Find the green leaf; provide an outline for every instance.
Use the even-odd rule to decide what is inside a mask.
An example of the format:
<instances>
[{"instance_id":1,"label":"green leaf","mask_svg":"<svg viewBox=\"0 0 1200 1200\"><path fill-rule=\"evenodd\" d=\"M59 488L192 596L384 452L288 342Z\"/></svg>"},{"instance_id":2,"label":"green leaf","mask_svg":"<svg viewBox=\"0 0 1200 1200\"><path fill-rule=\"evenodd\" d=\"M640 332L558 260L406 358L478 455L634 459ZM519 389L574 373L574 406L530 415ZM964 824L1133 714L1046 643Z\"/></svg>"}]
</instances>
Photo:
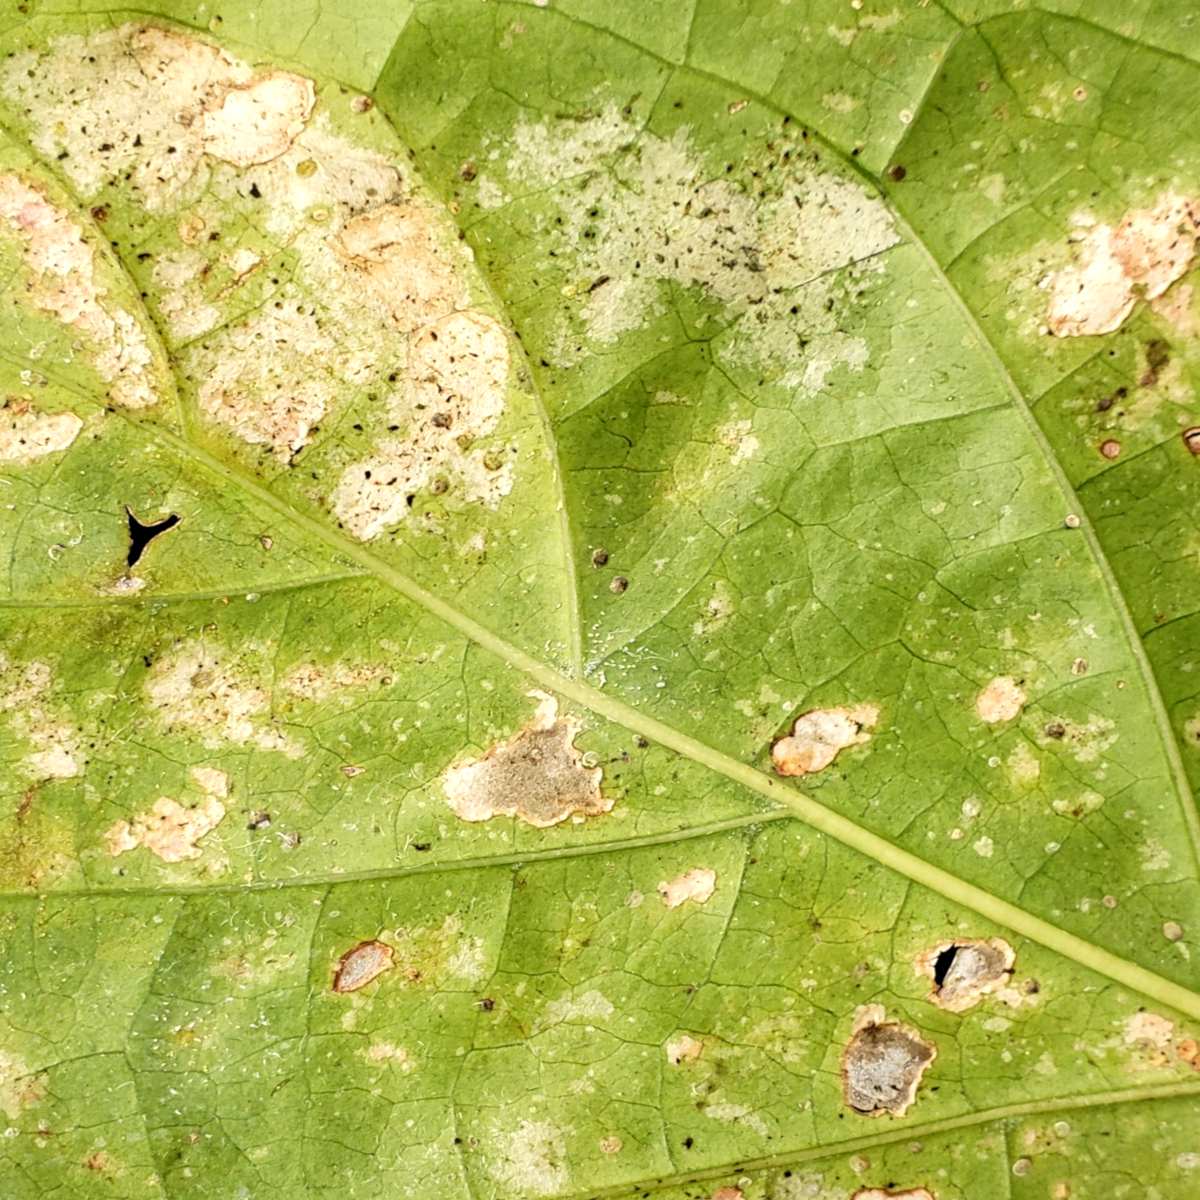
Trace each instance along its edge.
<instances>
[{"instance_id":1,"label":"green leaf","mask_svg":"<svg viewBox=\"0 0 1200 1200\"><path fill-rule=\"evenodd\" d=\"M1165 0L729 3L231 4L220 9L160 0L145 14L98 2L16 4L0 15L0 530L8 551L0 616L0 1192L8 1197L312 1200L342 1196L984 1200L1191 1196L1200 1177L1200 874L1200 641L1200 415L1194 258L1200 221L1200 144L1192 134L1200 12Z\"/></svg>"}]
</instances>

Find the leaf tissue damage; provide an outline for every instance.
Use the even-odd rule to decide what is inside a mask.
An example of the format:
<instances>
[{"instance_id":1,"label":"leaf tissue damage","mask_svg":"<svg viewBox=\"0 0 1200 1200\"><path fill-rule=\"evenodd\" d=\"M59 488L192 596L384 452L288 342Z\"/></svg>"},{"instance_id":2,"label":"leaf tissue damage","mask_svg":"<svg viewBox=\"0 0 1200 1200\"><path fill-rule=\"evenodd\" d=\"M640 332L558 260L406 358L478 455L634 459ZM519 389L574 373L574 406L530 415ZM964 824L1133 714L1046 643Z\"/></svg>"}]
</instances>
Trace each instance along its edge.
<instances>
[{"instance_id":1,"label":"leaf tissue damage","mask_svg":"<svg viewBox=\"0 0 1200 1200\"><path fill-rule=\"evenodd\" d=\"M317 438L323 421L356 397L370 396L368 449L356 459L341 452L330 493L319 498L354 536L366 541L407 520L418 491L494 509L514 486L510 450L493 439L505 410L510 368L508 337L493 316L476 306L469 253L394 156L376 113L333 90L319 98L311 80L283 71L258 69L199 38L156 26L128 24L84 38L69 37L11 56L0 73L0 86L24 108L38 152L58 162L77 191L91 202L116 196L110 213L128 212L131 197L145 214L133 236L153 235L154 248L143 255L156 288L158 313L178 343L181 373L205 419L245 446L265 448L284 467ZM0 218L22 237L36 303L61 316L98 345L97 368L114 399L129 406L153 406L159 399L139 324L95 283L91 248L75 222L20 175L0 175ZM62 421L14 428L9 456L35 456L68 437Z\"/></svg>"},{"instance_id":2,"label":"leaf tissue damage","mask_svg":"<svg viewBox=\"0 0 1200 1200\"><path fill-rule=\"evenodd\" d=\"M1121 876L1127 826L1149 824L1137 788L1165 774L1109 755L1135 739L1112 705L1142 689L1075 580L1083 501L1045 516L1039 471L980 377L972 333L910 281L926 269L882 195L765 103L765 149L751 150L750 100L721 98L717 111L746 141L689 123L717 85L622 104L595 88L552 117L505 92L503 131L440 79L437 138L406 158L372 99L223 49L198 34L141 21L88 26L8 55L0 80L47 172L9 145L0 170L0 236L22 320L50 330L0 412L0 464L24 489L2 513L42 505L66 540L61 488L78 487L75 455L114 427L195 449L253 515L336 523L322 542L364 571L344 612L304 578L271 580L282 593L104 593L143 622L146 649L64 672L50 652L0 651L0 719L18 834L0 825L0 862L22 865L44 833L56 864L85 842L84 870L179 911L129 908L131 994L121 997L109 947L77 979L80 1011L124 1007L131 1053L101 1053L53 1008L50 1035L0 972L0 1108L14 1125L0 1168L28 1141L95 1179L190 1190L226 1139L238 1194L288 1195L295 1112L355 1115L319 1146L322 1194L400 1190L529 1200L697 1178L709 1200L927 1200L1018 1193L1027 1174L1051 1200L1068 1200L1083 1150L1038 1107L1178 1082L1200 1065L1194 1031L1141 1003L1110 931L1152 892L1154 946L1173 972L1189 961L1192 917L1173 890L1183 851L1145 837L1134 844L1156 891L1051 870L1060 849L1094 836ZM475 624L449 586L385 591L436 508L467 523L456 557L478 565L505 538L521 549L489 597L502 623L550 562L523 532L532 514L574 502L600 477L605 515L577 541L601 599L647 633L569 681ZM1067 247L1024 299L1046 355L1132 327L1193 270L1200 220L1194 188L1158 184L1108 220L1077 210ZM146 1162L67 1108L73 1064L109 1057L149 1096L155 1072L171 1078L170 1113L136 1112L153 1145ZM128 568L188 537L207 517L164 488L127 492ZM583 380L563 422L522 394L529 377L470 248L486 246L540 368ZM1009 871L1018 903L1081 934L1070 957L969 915ZM64 381L99 400L82 415L42 407L36 363L56 337L66 344ZM790 779L830 797L819 832L736 806L749 772L752 792L811 811ZM817 36L864 51L905 17L855 3ZM1025 1151L982 1189L943 1132L980 1116L986 1157ZM663 738L626 776L600 756L609 717ZM1143 386L1184 368L1180 348L1152 338L1136 349ZM543 5L487 13L515 60ZM872 123L849 72L818 100L825 112ZM449 163L456 191L448 213L409 162ZM877 596L836 613L838 590L864 560ZM95 731L124 721L145 757L111 755ZM887 177L916 195L921 175L916 137ZM719 1188L705 1182L731 1163L784 1162L801 1148L806 1170L741 1168ZM1189 416L1165 440L1193 467L1200 434ZM1060 593L1089 658L1061 656ZM728 684L737 718L735 751L709 700ZM959 876L929 869L917 831L934 863L947 844L969 862ZM705 507L727 476L739 471L738 510ZM1018 953L1048 967L1054 987L1014 978ZM1114 471L1137 458L1107 436L1094 447ZM656 554L665 540L705 546L692 564ZM904 661L902 690L873 669L883 651ZM658 621L666 580L692 572L679 601ZM445 37L435 0L407 30ZM282 533L229 534L283 558ZM211 1112L185 1094L199 1076L215 1079ZM1049 560L1058 592L1024 611ZM765 637L751 654L742 619L756 606ZM45 911L29 941L47 945L62 914ZM609 608L582 616L582 659ZM1048 554L1026 528L1040 520L1062 541ZM430 574L449 569L442 545L423 542ZM62 990L76 959L46 951ZM1181 718L1190 746L1200 722L1191 699ZM78 831L60 818L72 796L84 812ZM948 356L928 386L918 359ZM686 355L703 362L703 383L683 378ZM1006 496L990 505L980 460ZM1200 1170L1190 1149L1162 1170ZM944 794L923 794L930 760ZM1065 1025L1079 997L1087 1032ZM416 69L403 87L435 87ZM1156 475L1137 494L1170 491Z\"/></svg>"}]
</instances>

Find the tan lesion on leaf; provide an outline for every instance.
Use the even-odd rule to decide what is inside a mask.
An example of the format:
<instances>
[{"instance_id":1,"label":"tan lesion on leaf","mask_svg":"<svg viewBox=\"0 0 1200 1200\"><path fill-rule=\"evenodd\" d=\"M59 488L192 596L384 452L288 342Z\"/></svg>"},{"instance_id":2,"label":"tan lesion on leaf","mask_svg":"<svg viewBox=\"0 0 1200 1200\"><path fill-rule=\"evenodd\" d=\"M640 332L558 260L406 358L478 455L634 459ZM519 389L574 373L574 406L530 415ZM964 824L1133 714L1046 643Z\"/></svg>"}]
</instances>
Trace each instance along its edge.
<instances>
[{"instance_id":1,"label":"tan lesion on leaf","mask_svg":"<svg viewBox=\"0 0 1200 1200\"><path fill-rule=\"evenodd\" d=\"M679 1033L667 1041L664 1047L665 1055L668 1063L673 1066L679 1066L697 1061L703 1055L704 1045L702 1041L685 1033Z\"/></svg>"},{"instance_id":2,"label":"tan lesion on leaf","mask_svg":"<svg viewBox=\"0 0 1200 1200\"><path fill-rule=\"evenodd\" d=\"M715 891L717 875L712 868L697 867L688 870L670 880L661 881L656 887L664 906L672 909L689 902L700 904L707 903Z\"/></svg>"},{"instance_id":3,"label":"tan lesion on leaf","mask_svg":"<svg viewBox=\"0 0 1200 1200\"><path fill-rule=\"evenodd\" d=\"M196 641L183 643L156 661L146 676L144 688L149 705L166 728L183 730L199 737L206 746L216 748L226 744L247 745L296 757L304 749L285 733L269 724L271 694L244 663L231 663L226 655Z\"/></svg>"},{"instance_id":4,"label":"tan lesion on leaf","mask_svg":"<svg viewBox=\"0 0 1200 1200\"><path fill-rule=\"evenodd\" d=\"M110 297L91 242L85 238L81 227L43 188L13 171L0 173L0 230L19 245L27 281L24 295L35 309L63 323L85 340L92 365L109 390L110 400L129 409L151 406L157 402L154 354L138 318ZM66 427L60 422L56 427L60 441Z\"/></svg>"},{"instance_id":5,"label":"tan lesion on leaf","mask_svg":"<svg viewBox=\"0 0 1200 1200\"><path fill-rule=\"evenodd\" d=\"M46 457L66 451L74 442L83 427L83 420L74 413L66 412L49 413L35 409L27 398L19 396L9 396L0 408L0 463L26 465Z\"/></svg>"},{"instance_id":6,"label":"tan lesion on leaf","mask_svg":"<svg viewBox=\"0 0 1200 1200\"><path fill-rule=\"evenodd\" d=\"M315 90L311 80L285 71L272 71L244 83L231 83L219 90L205 104L198 119L201 144L207 154L238 167L245 167L266 163L284 154L304 129L315 105Z\"/></svg>"},{"instance_id":7,"label":"tan lesion on leaf","mask_svg":"<svg viewBox=\"0 0 1200 1200\"><path fill-rule=\"evenodd\" d=\"M976 696L975 709L980 720L987 724L998 724L1012 720L1020 714L1027 700L1026 693L1020 682L1009 676L998 676L990 681Z\"/></svg>"},{"instance_id":8,"label":"tan lesion on leaf","mask_svg":"<svg viewBox=\"0 0 1200 1200\"><path fill-rule=\"evenodd\" d=\"M783 776L800 776L820 771L831 765L842 750L868 742L879 717L879 708L872 704L861 704L856 706L809 710L796 718L791 733L777 740L772 746L772 761L776 772Z\"/></svg>"},{"instance_id":9,"label":"tan lesion on leaf","mask_svg":"<svg viewBox=\"0 0 1200 1200\"><path fill-rule=\"evenodd\" d=\"M984 939L959 938L940 942L921 953L914 964L917 972L931 980L930 1000L937 1006L956 1013L972 1008L986 997L1006 987L1011 978L1015 961L1015 953L1009 943L1000 938Z\"/></svg>"},{"instance_id":10,"label":"tan lesion on leaf","mask_svg":"<svg viewBox=\"0 0 1200 1200\"><path fill-rule=\"evenodd\" d=\"M32 1070L25 1061L13 1053L0 1048L0 1111L11 1121L17 1120L23 1112L41 1102L47 1094L47 1082L45 1074Z\"/></svg>"},{"instance_id":11,"label":"tan lesion on leaf","mask_svg":"<svg viewBox=\"0 0 1200 1200\"><path fill-rule=\"evenodd\" d=\"M183 804L169 797L160 797L147 812L135 816L132 821L120 820L113 824L104 835L107 851L113 858L142 846L164 862L175 863L200 858L202 851L198 843L221 823L226 813L225 805L215 795L207 794L194 804Z\"/></svg>"},{"instance_id":12,"label":"tan lesion on leaf","mask_svg":"<svg viewBox=\"0 0 1200 1200\"><path fill-rule=\"evenodd\" d=\"M363 940L345 952L339 960L333 975L332 990L337 993L349 993L364 987L385 972L392 969L394 952L391 946L377 939Z\"/></svg>"},{"instance_id":13,"label":"tan lesion on leaf","mask_svg":"<svg viewBox=\"0 0 1200 1200\"><path fill-rule=\"evenodd\" d=\"M37 782L74 778L81 773L83 766L82 738L79 729L65 714L64 706L55 700L53 693L53 672L48 664L37 660L22 664L16 663L0 650L0 715L4 716L15 734L31 747L21 762L24 773Z\"/></svg>"},{"instance_id":14,"label":"tan lesion on leaf","mask_svg":"<svg viewBox=\"0 0 1200 1200\"><path fill-rule=\"evenodd\" d=\"M615 801L601 792L602 768L586 766L573 741L583 726L574 716L559 717L557 700L543 693L532 693L540 700L534 718L513 736L492 746L482 757L465 760L450 767L443 778L443 789L450 807L463 821L478 822L497 816L515 816L537 828L547 828L573 817L580 819L609 813Z\"/></svg>"},{"instance_id":15,"label":"tan lesion on leaf","mask_svg":"<svg viewBox=\"0 0 1200 1200\"><path fill-rule=\"evenodd\" d=\"M1047 318L1048 331L1058 337L1103 335L1117 330L1132 311L1139 299L1156 300L1192 267L1200 225L1200 201L1168 192L1149 207L1129 211L1115 226L1081 216L1071 236L1074 262L1042 280L1050 294Z\"/></svg>"},{"instance_id":16,"label":"tan lesion on leaf","mask_svg":"<svg viewBox=\"0 0 1200 1200\"><path fill-rule=\"evenodd\" d=\"M872 1004L859 1009L850 1040L843 1052L841 1066L844 1099L847 1106L859 1114L874 1117L883 1115L902 1116L914 1102L922 1077L937 1056L937 1047L907 1025L887 1019L883 1006Z\"/></svg>"}]
</instances>

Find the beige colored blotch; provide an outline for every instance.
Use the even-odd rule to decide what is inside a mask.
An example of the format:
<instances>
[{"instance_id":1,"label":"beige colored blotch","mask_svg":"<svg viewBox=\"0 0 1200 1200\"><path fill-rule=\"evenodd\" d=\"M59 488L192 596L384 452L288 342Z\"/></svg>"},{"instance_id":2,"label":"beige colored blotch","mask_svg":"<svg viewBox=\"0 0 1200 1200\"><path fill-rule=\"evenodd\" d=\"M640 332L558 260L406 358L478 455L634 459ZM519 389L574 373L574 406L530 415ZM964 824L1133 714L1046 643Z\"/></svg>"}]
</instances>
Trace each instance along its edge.
<instances>
[{"instance_id":1,"label":"beige colored blotch","mask_svg":"<svg viewBox=\"0 0 1200 1200\"><path fill-rule=\"evenodd\" d=\"M860 1189L854 1192L851 1200L937 1200L930 1191L923 1187L912 1189L896 1190L872 1187Z\"/></svg>"},{"instance_id":2,"label":"beige colored blotch","mask_svg":"<svg viewBox=\"0 0 1200 1200\"><path fill-rule=\"evenodd\" d=\"M913 1104L922 1077L937 1055L936 1046L922 1037L917 1031L898 1022L888 1020L881 1005L871 1004L860 1009L849 1041L842 1055L843 1092L846 1105L860 1115L875 1117L883 1115L902 1116Z\"/></svg>"},{"instance_id":3,"label":"beige colored blotch","mask_svg":"<svg viewBox=\"0 0 1200 1200\"><path fill-rule=\"evenodd\" d=\"M278 70L246 83L229 86L206 105L199 121L203 148L209 155L242 168L268 162L286 152L304 129L315 104L315 89L310 79Z\"/></svg>"},{"instance_id":4,"label":"beige colored blotch","mask_svg":"<svg viewBox=\"0 0 1200 1200\"><path fill-rule=\"evenodd\" d=\"M514 736L493 746L482 757L455 764L446 773L442 784L450 808L463 820L476 823L499 815L516 816L537 828L548 828L572 817L598 816L611 810L614 800L601 794L602 768L583 766L581 752L572 744L582 725L573 717L559 718L556 698L534 691L540 702L532 720Z\"/></svg>"},{"instance_id":5,"label":"beige colored blotch","mask_svg":"<svg viewBox=\"0 0 1200 1200\"><path fill-rule=\"evenodd\" d=\"M673 909L689 901L703 905L710 899L714 892L716 884L716 872L709 868L693 868L668 881L662 881L656 887L665 907Z\"/></svg>"},{"instance_id":6,"label":"beige colored blotch","mask_svg":"<svg viewBox=\"0 0 1200 1200\"><path fill-rule=\"evenodd\" d=\"M1027 699L1025 691L1015 680L1007 676L993 678L977 695L975 705L977 714L981 720L988 724L995 724L1009 721L1019 715Z\"/></svg>"},{"instance_id":7,"label":"beige colored blotch","mask_svg":"<svg viewBox=\"0 0 1200 1200\"><path fill-rule=\"evenodd\" d=\"M70 412L48 413L33 411L25 401L10 401L0 408L0 462L19 464L27 464L67 449L72 445L83 426L82 419Z\"/></svg>"},{"instance_id":8,"label":"beige colored blotch","mask_svg":"<svg viewBox=\"0 0 1200 1200\"><path fill-rule=\"evenodd\" d=\"M164 862L175 863L200 857L201 851L197 843L219 825L225 814L225 806L215 796L207 795L195 806L187 807L168 797L158 798L149 812L136 816L132 823L124 820L117 822L104 834L108 852L115 857L139 847L145 847Z\"/></svg>"},{"instance_id":9,"label":"beige colored blotch","mask_svg":"<svg viewBox=\"0 0 1200 1200\"><path fill-rule=\"evenodd\" d=\"M464 278L433 214L417 203L382 205L348 220L331 242L335 252L372 302L402 331L411 332L462 306L467 301Z\"/></svg>"},{"instance_id":10,"label":"beige colored blotch","mask_svg":"<svg viewBox=\"0 0 1200 1200\"><path fill-rule=\"evenodd\" d=\"M791 734L776 741L772 748L772 759L776 772L783 776L799 776L823 770L831 764L843 749L868 742L870 738L868 731L877 723L879 711L875 705L865 704L849 708L840 708L807 711L795 720Z\"/></svg>"},{"instance_id":11,"label":"beige colored blotch","mask_svg":"<svg viewBox=\"0 0 1200 1200\"><path fill-rule=\"evenodd\" d=\"M1200 222L1200 202L1171 193L1162 196L1153 207L1130 211L1116 226L1098 223L1077 230L1073 239L1077 245L1076 262L1050 275L1043 283L1051 291L1046 325L1051 333L1059 337L1102 335L1116 330L1130 314L1139 298L1156 299L1188 271L1193 261Z\"/></svg>"}]
</instances>

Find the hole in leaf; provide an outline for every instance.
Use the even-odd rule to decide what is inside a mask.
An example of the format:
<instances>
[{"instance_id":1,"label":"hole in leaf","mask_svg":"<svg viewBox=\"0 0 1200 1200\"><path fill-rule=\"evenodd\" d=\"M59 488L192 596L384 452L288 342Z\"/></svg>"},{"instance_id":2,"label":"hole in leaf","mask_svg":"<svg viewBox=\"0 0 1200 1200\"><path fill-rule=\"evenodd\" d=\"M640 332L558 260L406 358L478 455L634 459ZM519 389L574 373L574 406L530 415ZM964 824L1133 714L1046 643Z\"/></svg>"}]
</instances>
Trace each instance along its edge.
<instances>
[{"instance_id":1,"label":"hole in leaf","mask_svg":"<svg viewBox=\"0 0 1200 1200\"><path fill-rule=\"evenodd\" d=\"M177 525L181 518L174 512L160 522L146 524L140 521L130 508L126 506L130 542L126 560L128 569L136 566L150 542L163 533Z\"/></svg>"},{"instance_id":2,"label":"hole in leaf","mask_svg":"<svg viewBox=\"0 0 1200 1200\"><path fill-rule=\"evenodd\" d=\"M933 968L933 979L935 988L941 989L952 967L959 949L958 945L951 945L939 952L935 960Z\"/></svg>"}]
</instances>

